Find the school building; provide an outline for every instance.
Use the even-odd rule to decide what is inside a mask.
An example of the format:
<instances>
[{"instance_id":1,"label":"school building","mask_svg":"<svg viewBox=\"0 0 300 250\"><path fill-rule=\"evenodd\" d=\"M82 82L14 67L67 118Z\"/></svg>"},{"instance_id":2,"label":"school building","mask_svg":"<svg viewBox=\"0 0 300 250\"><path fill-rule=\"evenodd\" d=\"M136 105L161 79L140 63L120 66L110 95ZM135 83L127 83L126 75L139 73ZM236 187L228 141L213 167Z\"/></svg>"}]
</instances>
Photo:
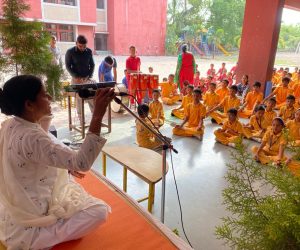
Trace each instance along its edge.
<instances>
[{"instance_id":1,"label":"school building","mask_svg":"<svg viewBox=\"0 0 300 250\"><path fill-rule=\"evenodd\" d=\"M45 23L45 28L57 37L59 47L64 51L73 46L78 34L82 34L86 36L88 40L88 47L92 49L97 53L110 51L114 55L127 55L129 46L135 44L139 55L164 55L165 51L165 42L167 10L167 0L142 0L144 1L136 0L25 0L31 6L30 11L26 13L24 18L29 21L35 19Z\"/></svg>"}]
</instances>

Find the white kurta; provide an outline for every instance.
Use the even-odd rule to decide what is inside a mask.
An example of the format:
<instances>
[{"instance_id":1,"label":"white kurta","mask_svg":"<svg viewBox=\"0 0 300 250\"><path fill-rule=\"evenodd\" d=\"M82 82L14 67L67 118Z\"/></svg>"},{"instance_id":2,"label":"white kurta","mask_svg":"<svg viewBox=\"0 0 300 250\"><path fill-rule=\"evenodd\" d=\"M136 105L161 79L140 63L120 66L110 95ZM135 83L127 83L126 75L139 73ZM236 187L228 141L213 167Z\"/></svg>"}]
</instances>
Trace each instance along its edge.
<instances>
[{"instance_id":1,"label":"white kurta","mask_svg":"<svg viewBox=\"0 0 300 250\"><path fill-rule=\"evenodd\" d=\"M37 124L26 121L20 118L11 118L3 123L0 132L0 240L10 249L38 249L52 246L60 242L80 237L95 226L95 217L98 224L106 219L107 213L110 209L106 203L87 194L80 185L69 178L67 170L88 171L107 140L94 134L88 133L79 151L75 151L63 145L59 141L55 141ZM45 242L49 241L48 245L40 242L41 238ZM102 216L101 220L98 216Z\"/></svg>"}]
</instances>

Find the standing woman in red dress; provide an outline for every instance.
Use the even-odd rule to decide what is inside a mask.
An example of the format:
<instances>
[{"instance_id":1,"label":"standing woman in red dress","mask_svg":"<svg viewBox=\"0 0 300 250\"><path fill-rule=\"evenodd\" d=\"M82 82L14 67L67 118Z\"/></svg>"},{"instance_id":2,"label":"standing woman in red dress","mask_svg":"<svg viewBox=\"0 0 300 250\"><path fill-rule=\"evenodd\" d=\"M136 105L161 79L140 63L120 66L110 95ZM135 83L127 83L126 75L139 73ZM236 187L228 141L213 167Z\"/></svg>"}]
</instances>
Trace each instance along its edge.
<instances>
[{"instance_id":1,"label":"standing woman in red dress","mask_svg":"<svg viewBox=\"0 0 300 250\"><path fill-rule=\"evenodd\" d=\"M194 75L196 72L196 66L194 57L192 53L187 51L187 45L185 44L183 45L182 46L182 52L178 57L177 66L176 68L175 81L180 89L184 88L183 87L183 83L186 79L191 85L193 82Z\"/></svg>"}]
</instances>

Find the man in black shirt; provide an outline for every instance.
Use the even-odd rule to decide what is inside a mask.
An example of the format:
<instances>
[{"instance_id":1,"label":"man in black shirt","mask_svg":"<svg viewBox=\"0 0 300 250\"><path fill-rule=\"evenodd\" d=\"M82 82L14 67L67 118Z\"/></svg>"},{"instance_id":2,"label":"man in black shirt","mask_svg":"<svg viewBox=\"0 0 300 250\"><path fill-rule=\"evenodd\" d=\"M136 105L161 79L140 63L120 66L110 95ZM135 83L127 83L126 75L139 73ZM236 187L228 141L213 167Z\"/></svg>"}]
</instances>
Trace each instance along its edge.
<instances>
[{"instance_id":1,"label":"man in black shirt","mask_svg":"<svg viewBox=\"0 0 300 250\"><path fill-rule=\"evenodd\" d=\"M87 40L85 36L79 35L76 41L76 46L71 48L66 52L65 59L66 68L72 77L72 84L78 84L91 83L91 79L93 75L95 64L93 58L92 50L87 47ZM81 105L82 99L78 97L76 100L76 106L78 115L81 123L82 123L81 114L82 114ZM93 112L93 100L88 100L88 102L91 112Z\"/></svg>"},{"instance_id":2,"label":"man in black shirt","mask_svg":"<svg viewBox=\"0 0 300 250\"><path fill-rule=\"evenodd\" d=\"M83 35L79 35L77 38L76 45L68 50L66 53L65 58L66 67L68 71L72 77L72 83L83 83L90 78L92 78L95 66L95 64L93 58L92 50L88 48L87 47L87 40Z\"/></svg>"}]
</instances>

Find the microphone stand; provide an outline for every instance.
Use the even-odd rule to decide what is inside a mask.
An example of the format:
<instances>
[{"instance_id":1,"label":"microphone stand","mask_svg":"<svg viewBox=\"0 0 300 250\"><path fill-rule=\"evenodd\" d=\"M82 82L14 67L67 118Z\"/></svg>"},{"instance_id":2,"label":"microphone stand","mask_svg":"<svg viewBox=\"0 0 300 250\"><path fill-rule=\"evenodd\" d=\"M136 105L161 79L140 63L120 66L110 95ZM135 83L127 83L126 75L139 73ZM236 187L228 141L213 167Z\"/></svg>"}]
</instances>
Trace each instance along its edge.
<instances>
[{"instance_id":1,"label":"microphone stand","mask_svg":"<svg viewBox=\"0 0 300 250\"><path fill-rule=\"evenodd\" d=\"M163 143L162 148L163 157L162 158L162 186L161 207L161 222L164 223L165 207L165 199L166 179L166 167L167 163L166 154L168 149L169 149L173 150L177 155L178 151L177 150L173 148L173 146L162 134L155 130L151 127L139 117L124 104L122 102L120 98L115 97L114 100L116 103L120 105L134 117L140 122L141 122L143 126L151 132L157 138Z\"/></svg>"}]
</instances>

